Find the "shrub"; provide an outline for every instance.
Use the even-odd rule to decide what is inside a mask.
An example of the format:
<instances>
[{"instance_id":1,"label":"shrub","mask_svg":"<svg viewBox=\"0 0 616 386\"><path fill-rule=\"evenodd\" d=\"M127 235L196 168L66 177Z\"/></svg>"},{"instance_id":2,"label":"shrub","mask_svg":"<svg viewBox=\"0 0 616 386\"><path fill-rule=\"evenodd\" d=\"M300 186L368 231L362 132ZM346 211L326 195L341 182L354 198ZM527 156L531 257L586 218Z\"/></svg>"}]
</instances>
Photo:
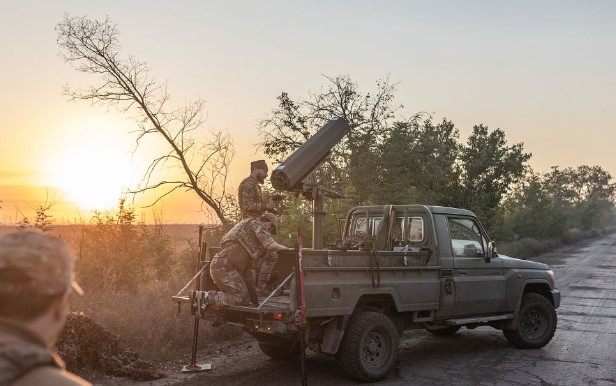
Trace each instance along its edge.
<instances>
[{"instance_id":1,"label":"shrub","mask_svg":"<svg viewBox=\"0 0 616 386\"><path fill-rule=\"evenodd\" d=\"M519 240L503 243L498 246L498 250L499 252L512 257L525 258L536 256L554 249L562 245L562 244L559 238L538 239L527 237Z\"/></svg>"}]
</instances>

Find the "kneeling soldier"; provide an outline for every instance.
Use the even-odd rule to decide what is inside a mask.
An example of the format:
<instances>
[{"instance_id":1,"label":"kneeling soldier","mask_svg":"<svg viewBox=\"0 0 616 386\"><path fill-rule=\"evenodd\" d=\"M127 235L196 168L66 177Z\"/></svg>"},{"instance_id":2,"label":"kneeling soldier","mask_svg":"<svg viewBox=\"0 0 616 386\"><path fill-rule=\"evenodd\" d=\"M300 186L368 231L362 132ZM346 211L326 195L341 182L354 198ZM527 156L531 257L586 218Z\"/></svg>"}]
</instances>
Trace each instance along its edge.
<instances>
[{"instance_id":1,"label":"kneeling soldier","mask_svg":"<svg viewBox=\"0 0 616 386\"><path fill-rule=\"evenodd\" d=\"M258 302L255 286L255 272L252 264L261 259L264 255L278 251L293 249L277 243L270 234L276 230L276 217L270 213L266 213L258 219L252 218L244 219L233 227L223 238L221 243L222 249L213 257L210 269L211 278L221 291L208 291L206 299L200 299L207 303L221 306L234 305L244 305Z\"/></svg>"}]
</instances>

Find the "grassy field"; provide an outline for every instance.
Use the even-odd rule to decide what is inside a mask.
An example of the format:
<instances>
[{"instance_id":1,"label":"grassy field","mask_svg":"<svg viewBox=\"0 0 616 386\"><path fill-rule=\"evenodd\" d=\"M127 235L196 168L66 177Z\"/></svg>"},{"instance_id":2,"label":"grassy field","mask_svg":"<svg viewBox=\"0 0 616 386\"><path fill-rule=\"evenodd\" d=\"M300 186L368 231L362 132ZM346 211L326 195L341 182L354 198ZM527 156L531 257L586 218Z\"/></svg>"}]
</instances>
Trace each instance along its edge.
<instances>
[{"instance_id":1,"label":"grassy field","mask_svg":"<svg viewBox=\"0 0 616 386\"><path fill-rule=\"evenodd\" d=\"M77 264L77 280L86 292L84 297L73 296L72 311L83 312L116 335L125 346L135 349L143 358L162 361L189 355L193 336L194 319L190 314L188 306L184 304L179 314L177 305L171 299L194 275L197 258L198 225L130 225L131 232L126 232L122 226L113 224L100 229L93 225L56 225L47 233L62 238L78 257ZM203 348L209 344L241 337L242 331L230 326L212 327L200 322L199 348ZM0 226L0 235L17 230L14 226ZM160 233L156 239L151 236ZM206 240L212 245L215 241Z\"/></svg>"}]
</instances>

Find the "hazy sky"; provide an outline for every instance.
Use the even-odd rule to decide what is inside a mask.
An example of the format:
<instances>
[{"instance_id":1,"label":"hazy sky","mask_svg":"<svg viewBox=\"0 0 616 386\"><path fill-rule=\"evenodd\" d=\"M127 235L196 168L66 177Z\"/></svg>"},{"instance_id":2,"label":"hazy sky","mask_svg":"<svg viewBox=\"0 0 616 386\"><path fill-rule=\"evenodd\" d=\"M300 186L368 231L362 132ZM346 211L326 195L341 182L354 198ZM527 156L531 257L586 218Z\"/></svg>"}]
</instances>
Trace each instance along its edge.
<instances>
[{"instance_id":1,"label":"hazy sky","mask_svg":"<svg viewBox=\"0 0 616 386\"><path fill-rule=\"evenodd\" d=\"M119 27L123 53L147 62L158 81L167 81L174 103L201 97L207 100L207 127L228 130L235 142L237 153L232 172L235 187L248 172L248 161L261 156L255 149L257 122L276 106L276 96L286 90L293 98L304 97L327 84L323 76L349 75L364 92L374 91L377 79L389 76L392 82L399 82L396 95L406 117L420 111L432 112L436 121L446 118L454 122L464 140L476 123L505 130L509 144L524 142L525 150L533 154L530 164L538 172L547 172L551 166L600 165L616 177L615 125L616 117L616 1L604 1L182 1L0 1L0 107L0 222L10 222L47 196L64 204L55 219L90 218L88 206L113 205L123 185L137 182L143 155L130 156L134 140L131 123L123 116L83 102L71 103L61 94L64 84L75 86L92 84L96 81L76 72L58 56L55 27L65 13L99 19L109 16ZM160 208L166 222L200 222L200 201L187 194L165 201ZM74 191L57 194L56 186Z\"/></svg>"}]
</instances>

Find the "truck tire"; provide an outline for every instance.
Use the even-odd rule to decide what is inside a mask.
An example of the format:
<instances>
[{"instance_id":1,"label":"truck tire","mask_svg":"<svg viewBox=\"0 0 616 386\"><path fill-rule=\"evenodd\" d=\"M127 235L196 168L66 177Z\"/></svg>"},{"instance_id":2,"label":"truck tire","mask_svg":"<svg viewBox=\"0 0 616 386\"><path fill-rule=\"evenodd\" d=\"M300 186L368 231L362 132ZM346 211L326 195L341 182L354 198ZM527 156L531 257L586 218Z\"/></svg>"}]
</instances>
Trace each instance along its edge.
<instances>
[{"instance_id":1,"label":"truck tire","mask_svg":"<svg viewBox=\"0 0 616 386\"><path fill-rule=\"evenodd\" d=\"M505 337L514 345L519 348L527 349L540 348L546 345L552 338L555 332L557 325L557 317L556 312L551 302L543 296L535 293L526 293L523 297L520 309L516 328L511 330L503 330Z\"/></svg>"},{"instance_id":2,"label":"truck tire","mask_svg":"<svg viewBox=\"0 0 616 386\"><path fill-rule=\"evenodd\" d=\"M384 378L394 365L396 360L399 342L399 337L396 327L390 318L381 313L368 311L355 314L350 320L343 337L337 356L340 366L347 377L362 382L373 382Z\"/></svg>"},{"instance_id":3,"label":"truck tire","mask_svg":"<svg viewBox=\"0 0 616 386\"><path fill-rule=\"evenodd\" d=\"M433 328L425 327L425 329L434 335L439 336L447 336L452 335L456 333L460 330L461 326L457 325L453 325L455 326L449 326L442 328Z\"/></svg>"},{"instance_id":4,"label":"truck tire","mask_svg":"<svg viewBox=\"0 0 616 386\"><path fill-rule=\"evenodd\" d=\"M270 337L257 337L258 344L261 351L270 358L276 360L287 361L296 359L300 353L299 343L297 342L285 339Z\"/></svg>"}]
</instances>

